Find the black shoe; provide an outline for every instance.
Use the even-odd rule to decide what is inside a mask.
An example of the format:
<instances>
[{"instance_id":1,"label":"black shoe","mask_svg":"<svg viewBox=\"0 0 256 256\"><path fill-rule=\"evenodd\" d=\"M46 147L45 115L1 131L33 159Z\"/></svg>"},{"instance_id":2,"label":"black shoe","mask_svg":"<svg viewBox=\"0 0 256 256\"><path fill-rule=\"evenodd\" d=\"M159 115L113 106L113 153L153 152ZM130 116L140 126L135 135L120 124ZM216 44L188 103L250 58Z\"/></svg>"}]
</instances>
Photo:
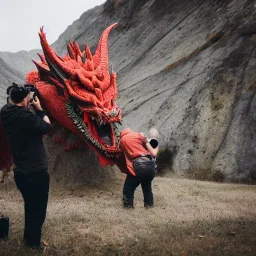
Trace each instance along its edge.
<instances>
[{"instance_id":1,"label":"black shoe","mask_svg":"<svg viewBox=\"0 0 256 256\"><path fill-rule=\"evenodd\" d=\"M125 195L123 198L123 204L124 208L134 208L133 201L134 200L130 200L126 199Z\"/></svg>"},{"instance_id":2,"label":"black shoe","mask_svg":"<svg viewBox=\"0 0 256 256\"><path fill-rule=\"evenodd\" d=\"M25 244L26 247L32 250L37 251L43 251L45 247L41 245L37 246L32 246Z\"/></svg>"},{"instance_id":3,"label":"black shoe","mask_svg":"<svg viewBox=\"0 0 256 256\"><path fill-rule=\"evenodd\" d=\"M144 204L144 206L146 209L153 208L155 206L152 204Z\"/></svg>"},{"instance_id":4,"label":"black shoe","mask_svg":"<svg viewBox=\"0 0 256 256\"><path fill-rule=\"evenodd\" d=\"M123 207L127 209L133 209L135 207L132 205L125 205L124 203Z\"/></svg>"},{"instance_id":5,"label":"black shoe","mask_svg":"<svg viewBox=\"0 0 256 256\"><path fill-rule=\"evenodd\" d=\"M30 249L39 251L44 250L44 246L41 242L39 245L31 245L27 243L24 241L24 246Z\"/></svg>"}]
</instances>

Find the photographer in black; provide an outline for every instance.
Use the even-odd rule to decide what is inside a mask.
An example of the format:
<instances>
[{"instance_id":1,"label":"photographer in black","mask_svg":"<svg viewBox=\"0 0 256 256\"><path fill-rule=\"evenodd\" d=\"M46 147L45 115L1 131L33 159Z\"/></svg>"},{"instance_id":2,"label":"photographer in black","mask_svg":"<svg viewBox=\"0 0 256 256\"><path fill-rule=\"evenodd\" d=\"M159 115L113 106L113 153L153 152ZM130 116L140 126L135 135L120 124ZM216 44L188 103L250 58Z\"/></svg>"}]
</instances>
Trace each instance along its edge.
<instances>
[{"instance_id":1,"label":"photographer in black","mask_svg":"<svg viewBox=\"0 0 256 256\"><path fill-rule=\"evenodd\" d=\"M42 136L48 133L51 128L50 120L42 108L39 100L37 96L31 99L31 91L35 91L34 87L30 85L21 86L14 84L7 89L7 94L9 94L9 102L1 110L1 118L6 136L12 152L14 164L14 178L17 186L23 196L25 209L25 223L24 236L23 240L26 246L33 248L40 248L41 236L41 229L45 219L48 200L49 184L49 175L46 168L48 168L46 154L42 140ZM35 113L29 110L32 105Z\"/></svg>"}]
</instances>

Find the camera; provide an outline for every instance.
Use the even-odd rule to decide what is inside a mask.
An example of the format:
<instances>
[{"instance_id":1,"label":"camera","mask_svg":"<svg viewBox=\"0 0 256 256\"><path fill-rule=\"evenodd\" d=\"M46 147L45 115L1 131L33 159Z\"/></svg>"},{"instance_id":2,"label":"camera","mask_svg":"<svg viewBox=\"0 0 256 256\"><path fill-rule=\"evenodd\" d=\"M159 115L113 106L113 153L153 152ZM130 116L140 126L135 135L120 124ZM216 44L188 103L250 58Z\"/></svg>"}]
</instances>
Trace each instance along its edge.
<instances>
[{"instance_id":1,"label":"camera","mask_svg":"<svg viewBox=\"0 0 256 256\"><path fill-rule=\"evenodd\" d=\"M15 89L16 93L16 98L17 96L17 92L19 95L19 99L24 99L27 94L29 91L31 96L29 101L32 103L36 96L38 96L38 91L35 86L34 84L26 84L23 86L19 85L15 83L11 83L13 84L7 88L7 95L8 95L7 99L7 103L10 103L10 96L13 90Z\"/></svg>"},{"instance_id":2,"label":"camera","mask_svg":"<svg viewBox=\"0 0 256 256\"><path fill-rule=\"evenodd\" d=\"M29 101L31 104L37 95L38 97L38 91L35 86L34 84L25 84L24 87L26 90L30 92L31 96Z\"/></svg>"}]
</instances>

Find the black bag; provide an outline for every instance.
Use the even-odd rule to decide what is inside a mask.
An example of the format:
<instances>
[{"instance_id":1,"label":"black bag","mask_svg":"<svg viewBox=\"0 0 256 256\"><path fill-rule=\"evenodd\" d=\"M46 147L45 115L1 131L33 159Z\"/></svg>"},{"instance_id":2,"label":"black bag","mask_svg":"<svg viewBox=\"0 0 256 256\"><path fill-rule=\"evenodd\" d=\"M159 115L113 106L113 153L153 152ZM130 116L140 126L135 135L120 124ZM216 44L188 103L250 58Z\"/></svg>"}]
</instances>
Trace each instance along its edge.
<instances>
[{"instance_id":1,"label":"black bag","mask_svg":"<svg viewBox=\"0 0 256 256\"><path fill-rule=\"evenodd\" d=\"M1 217L0 215L0 239L7 240L9 235L9 217L6 217L2 215Z\"/></svg>"}]
</instances>

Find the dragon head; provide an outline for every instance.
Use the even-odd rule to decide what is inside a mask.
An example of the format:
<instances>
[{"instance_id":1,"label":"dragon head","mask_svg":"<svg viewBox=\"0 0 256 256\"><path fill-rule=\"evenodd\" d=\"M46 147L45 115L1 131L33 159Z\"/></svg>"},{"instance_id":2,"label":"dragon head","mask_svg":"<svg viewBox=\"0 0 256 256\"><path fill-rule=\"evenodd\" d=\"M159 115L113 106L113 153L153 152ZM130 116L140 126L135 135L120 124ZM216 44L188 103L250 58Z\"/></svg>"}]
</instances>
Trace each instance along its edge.
<instances>
[{"instance_id":1,"label":"dragon head","mask_svg":"<svg viewBox=\"0 0 256 256\"><path fill-rule=\"evenodd\" d=\"M67 46L68 54L64 57L58 56L48 43L42 27L39 34L44 55L39 54L41 62L34 61L38 71L29 73L26 80L30 83L35 83L40 95L43 105L54 119L63 126L77 135L91 147L98 152L102 165L110 164L120 154L119 143L119 133L116 124L121 122L121 111L115 102L117 96L116 73L109 71L108 48L108 36L111 30L117 23L107 27L101 36L94 55L93 56L87 44L82 52L77 43L70 41Z\"/></svg>"}]
</instances>

